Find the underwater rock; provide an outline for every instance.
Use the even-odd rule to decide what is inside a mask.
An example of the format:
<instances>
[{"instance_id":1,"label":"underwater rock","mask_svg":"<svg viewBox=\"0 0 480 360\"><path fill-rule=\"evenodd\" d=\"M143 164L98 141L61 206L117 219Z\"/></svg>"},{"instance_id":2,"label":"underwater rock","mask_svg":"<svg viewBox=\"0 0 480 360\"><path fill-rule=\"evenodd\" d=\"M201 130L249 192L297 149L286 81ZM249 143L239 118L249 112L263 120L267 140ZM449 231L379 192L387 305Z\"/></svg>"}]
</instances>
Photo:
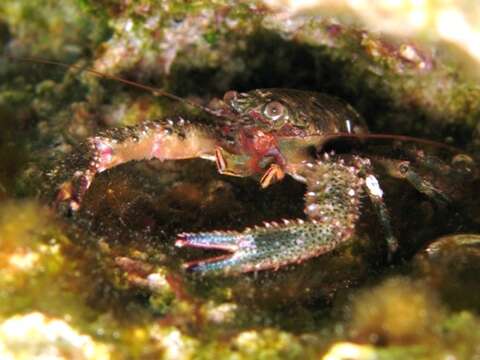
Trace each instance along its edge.
<instances>
[{"instance_id":1,"label":"underwater rock","mask_svg":"<svg viewBox=\"0 0 480 360\"><path fill-rule=\"evenodd\" d=\"M475 312L480 311L480 285L478 276L480 269L480 234L456 234L442 237L433 242L426 248L417 254L414 259L413 265L415 273L439 293L442 299L449 308L456 310L468 309Z\"/></svg>"},{"instance_id":2,"label":"underwater rock","mask_svg":"<svg viewBox=\"0 0 480 360\"><path fill-rule=\"evenodd\" d=\"M104 360L111 359L110 350L110 346L96 341L87 335L79 333L61 318L52 318L38 312L33 312L21 315L16 315L6 319L0 323L0 357L5 360L16 359L49 358L61 359Z\"/></svg>"},{"instance_id":3,"label":"underwater rock","mask_svg":"<svg viewBox=\"0 0 480 360\"><path fill-rule=\"evenodd\" d=\"M189 254L173 248L177 232L243 228L266 221L302 216L304 187L291 179L262 192L254 181L221 177L208 162L138 163L105 172L96 179L85 199L85 207L73 218L57 214L50 206L56 190L54 182L64 175L61 163L88 137L108 128L134 125L173 114L191 114L191 108L73 69L64 69L0 58L0 63L0 262L7 265L0 268L0 324L26 324L26 328L49 330L52 323L83 342L99 359L110 352L112 358L318 358L323 354L337 358L432 358L429 348L436 349L438 357L454 356L467 359L479 356L478 283L478 235L457 235L436 240L427 250L421 250L428 242L456 229L450 216L435 217L435 206L405 186L394 184L388 203L407 205L392 209L392 219L401 230L401 261L386 267L384 236L367 207L362 209L367 220L360 226L357 240L326 255L286 269L223 279L196 277L182 271L181 263L208 255L201 251ZM367 120L372 132L407 134L429 138L480 154L480 93L476 71L465 54L423 35L422 28L472 51L477 42L465 43L439 31L440 12L434 12L431 19L406 34L384 35L376 31L400 23L403 31L405 13L390 12L379 20L377 14L387 2L375 3L369 11L340 13L326 5L320 15L279 11L269 2L193 1L62 1L61 5L35 0L3 0L0 5L0 34L2 55L39 56L96 69L162 88L205 105L231 88L242 91L254 88L285 87L326 92L349 101ZM58 351L62 333L51 342L35 332L40 337L14 338L2 331L2 345L7 344L6 355L18 356L42 344L45 350ZM425 15L433 2L408 2L412 7L424 5ZM466 24L474 24L464 7L459 10ZM68 355L83 354L80 348L68 348ZM347 320L341 315L353 306L353 316ZM472 19L478 5L472 2ZM342 304L343 297L354 299Z\"/></svg>"}]
</instances>

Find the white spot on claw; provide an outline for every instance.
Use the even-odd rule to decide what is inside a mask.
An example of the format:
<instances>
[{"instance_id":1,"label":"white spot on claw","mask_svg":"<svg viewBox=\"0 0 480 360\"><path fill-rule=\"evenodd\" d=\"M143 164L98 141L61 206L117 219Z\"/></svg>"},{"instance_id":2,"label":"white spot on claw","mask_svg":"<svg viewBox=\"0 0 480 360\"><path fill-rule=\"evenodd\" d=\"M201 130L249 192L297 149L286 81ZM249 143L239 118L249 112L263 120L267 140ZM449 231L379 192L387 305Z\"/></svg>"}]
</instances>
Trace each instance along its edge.
<instances>
[{"instance_id":1,"label":"white spot on claw","mask_svg":"<svg viewBox=\"0 0 480 360\"><path fill-rule=\"evenodd\" d=\"M350 120L346 120L345 124L346 124L347 131L348 133L352 133L352 129Z\"/></svg>"},{"instance_id":2,"label":"white spot on claw","mask_svg":"<svg viewBox=\"0 0 480 360\"><path fill-rule=\"evenodd\" d=\"M377 197L383 197L383 192L379 185L378 181L375 176L371 175L369 175L366 179L366 185L369 190L369 192L373 195Z\"/></svg>"}]
</instances>

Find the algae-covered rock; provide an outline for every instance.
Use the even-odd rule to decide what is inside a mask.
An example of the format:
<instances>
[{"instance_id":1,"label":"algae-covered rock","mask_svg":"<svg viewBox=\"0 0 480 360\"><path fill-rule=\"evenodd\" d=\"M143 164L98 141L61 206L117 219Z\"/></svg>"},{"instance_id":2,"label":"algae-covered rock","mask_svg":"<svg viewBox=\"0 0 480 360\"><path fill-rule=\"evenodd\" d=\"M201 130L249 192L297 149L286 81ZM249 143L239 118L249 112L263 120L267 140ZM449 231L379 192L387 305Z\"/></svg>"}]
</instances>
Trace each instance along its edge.
<instances>
[{"instance_id":1,"label":"algae-covered rock","mask_svg":"<svg viewBox=\"0 0 480 360\"><path fill-rule=\"evenodd\" d=\"M219 176L214 165L204 160L135 162L103 172L94 181L80 210L72 216L54 208L59 185L75 172L84 139L104 129L133 125L179 113L191 120L203 116L189 106L82 70L89 68L163 89L203 105L231 89L242 91L258 88L286 87L325 92L348 100L365 118L372 132L414 135L461 147L477 156L480 152L480 88L475 68L475 47L450 36L439 26L442 14L458 15L471 25L479 5L458 4L457 13L436 2L377 2L367 11L360 9L363 3L319 1L309 9L279 1L78 1L4 0L0 5L0 271L0 358L27 358L38 355L68 358L263 359L390 359L473 358L480 356L478 278L478 200L475 194L456 208L441 207L401 180L380 178L400 249L392 264L387 263L385 235L372 207L365 201L353 241L326 255L287 268L232 277L204 277L184 272L182 263L209 256L206 252L177 250L174 245L177 233L226 229L238 230L266 221L303 217L305 186L289 178L262 191L255 180ZM37 56L75 65L69 68L18 59ZM398 24L425 17L423 23L398 32ZM458 43L470 56L444 42ZM19 327L32 336L18 335ZM381 11L382 19L372 16Z\"/></svg>"},{"instance_id":2,"label":"algae-covered rock","mask_svg":"<svg viewBox=\"0 0 480 360\"><path fill-rule=\"evenodd\" d=\"M439 292L450 308L459 310L468 309L478 312L480 304L480 292L478 279L480 248L480 236L476 234L460 234L443 237L437 240L415 256L414 267L421 277L425 278L429 285L434 288Z\"/></svg>"},{"instance_id":3,"label":"algae-covered rock","mask_svg":"<svg viewBox=\"0 0 480 360\"><path fill-rule=\"evenodd\" d=\"M387 281L380 286L357 296L354 301L354 306L352 315L351 330L353 338L361 342L369 342L382 345L403 344L409 344L423 342L425 338L433 337L441 332L440 325L443 314L441 309L429 290L423 283L414 283L407 279L394 278Z\"/></svg>"},{"instance_id":4,"label":"algae-covered rock","mask_svg":"<svg viewBox=\"0 0 480 360\"><path fill-rule=\"evenodd\" d=\"M459 358L470 358L478 356L478 341L480 334L478 327L480 319L469 313L449 313L440 302L435 291L427 281L413 281L407 278L391 278L373 289L365 290L354 298L350 326L350 337L357 345L353 345L352 358L357 359L369 358L388 359L414 358L421 359L441 358L450 354ZM335 347L330 350L331 354L341 353ZM360 344L371 344L366 346ZM337 358L341 359L340 354Z\"/></svg>"},{"instance_id":5,"label":"algae-covered rock","mask_svg":"<svg viewBox=\"0 0 480 360\"><path fill-rule=\"evenodd\" d=\"M16 315L8 318L0 324L0 355L4 360L42 358L97 359L102 360L110 359L110 349L105 344L97 343L89 336L78 333L67 324L63 319L50 319L41 313L35 312L22 315Z\"/></svg>"}]
</instances>

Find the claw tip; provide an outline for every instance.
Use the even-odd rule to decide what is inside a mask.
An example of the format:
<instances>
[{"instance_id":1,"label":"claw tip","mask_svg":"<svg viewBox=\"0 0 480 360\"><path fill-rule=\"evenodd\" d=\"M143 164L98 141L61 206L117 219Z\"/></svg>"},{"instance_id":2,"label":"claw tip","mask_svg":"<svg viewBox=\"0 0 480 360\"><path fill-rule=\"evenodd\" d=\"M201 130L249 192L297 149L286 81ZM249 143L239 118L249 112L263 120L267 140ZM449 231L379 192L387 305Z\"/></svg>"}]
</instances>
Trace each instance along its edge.
<instances>
[{"instance_id":1,"label":"claw tip","mask_svg":"<svg viewBox=\"0 0 480 360\"><path fill-rule=\"evenodd\" d=\"M179 236L178 234L179 238L175 241L175 246L178 247L183 247L187 244L187 240L183 237L181 236L184 234L180 234Z\"/></svg>"}]
</instances>

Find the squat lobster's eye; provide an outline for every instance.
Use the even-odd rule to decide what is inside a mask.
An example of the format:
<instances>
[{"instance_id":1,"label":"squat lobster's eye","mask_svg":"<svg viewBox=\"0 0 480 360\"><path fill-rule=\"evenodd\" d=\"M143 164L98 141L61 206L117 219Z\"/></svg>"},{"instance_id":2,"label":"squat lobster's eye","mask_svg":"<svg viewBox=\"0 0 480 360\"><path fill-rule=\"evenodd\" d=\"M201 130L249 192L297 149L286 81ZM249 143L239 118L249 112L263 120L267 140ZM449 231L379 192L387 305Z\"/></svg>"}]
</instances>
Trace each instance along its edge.
<instances>
[{"instance_id":1,"label":"squat lobster's eye","mask_svg":"<svg viewBox=\"0 0 480 360\"><path fill-rule=\"evenodd\" d=\"M284 117L286 113L286 109L284 105L281 103L277 101L272 101L268 103L264 106L263 113L269 120L276 122L280 120Z\"/></svg>"}]
</instances>

